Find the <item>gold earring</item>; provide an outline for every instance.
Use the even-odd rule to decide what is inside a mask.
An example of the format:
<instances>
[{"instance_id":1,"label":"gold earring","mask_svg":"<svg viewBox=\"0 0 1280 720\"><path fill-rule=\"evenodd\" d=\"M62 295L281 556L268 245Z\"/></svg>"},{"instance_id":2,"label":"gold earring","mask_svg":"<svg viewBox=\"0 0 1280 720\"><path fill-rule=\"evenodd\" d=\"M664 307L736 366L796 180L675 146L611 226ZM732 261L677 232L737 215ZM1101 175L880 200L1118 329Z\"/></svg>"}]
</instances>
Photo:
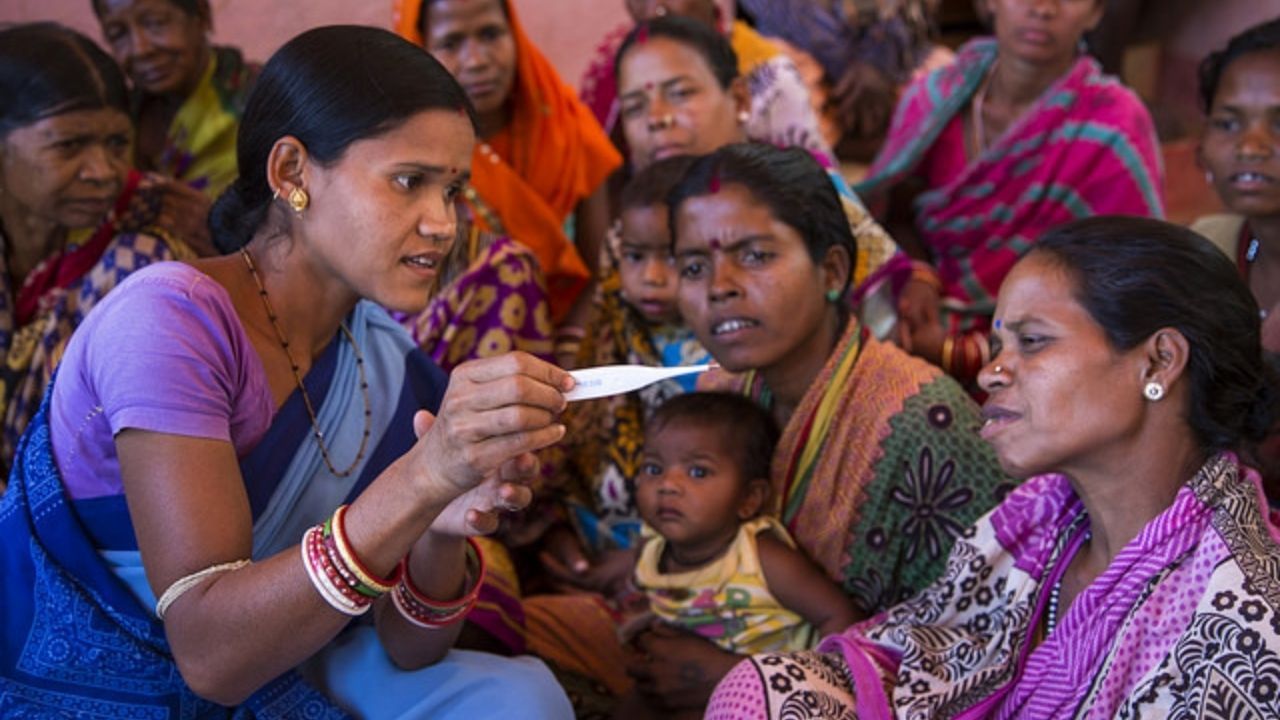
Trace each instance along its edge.
<instances>
[{"instance_id":1,"label":"gold earring","mask_svg":"<svg viewBox=\"0 0 1280 720\"><path fill-rule=\"evenodd\" d=\"M296 214L300 214L309 206L309 197L305 190L295 186L289 193L287 200L293 210Z\"/></svg>"}]
</instances>

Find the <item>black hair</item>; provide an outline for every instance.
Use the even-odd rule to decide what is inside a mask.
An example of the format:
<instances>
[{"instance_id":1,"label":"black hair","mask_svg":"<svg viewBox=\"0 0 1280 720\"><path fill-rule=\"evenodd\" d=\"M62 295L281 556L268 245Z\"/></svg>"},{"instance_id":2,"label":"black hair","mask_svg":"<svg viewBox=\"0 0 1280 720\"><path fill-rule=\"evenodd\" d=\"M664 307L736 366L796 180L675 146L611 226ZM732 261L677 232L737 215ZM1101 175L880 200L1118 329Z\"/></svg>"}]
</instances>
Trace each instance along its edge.
<instances>
[{"instance_id":1,"label":"black hair","mask_svg":"<svg viewBox=\"0 0 1280 720\"><path fill-rule=\"evenodd\" d=\"M1210 112L1222 76L1231 63L1242 56L1258 52L1280 49L1280 17L1276 19L1254 26L1233 37L1228 43L1225 49L1211 53L1202 61L1198 69L1200 101L1205 112Z\"/></svg>"},{"instance_id":2,"label":"black hair","mask_svg":"<svg viewBox=\"0 0 1280 720\"><path fill-rule=\"evenodd\" d=\"M129 114L127 86L122 72L113 59L88 38L60 24L48 21L10 26L0 30L0 140L13 130L52 116L74 111L110 108Z\"/></svg>"},{"instance_id":3,"label":"black hair","mask_svg":"<svg viewBox=\"0 0 1280 720\"><path fill-rule=\"evenodd\" d=\"M176 7L187 15L193 17L209 17L211 10L207 0L165 0L170 4ZM103 0L92 0L92 5L95 13L100 19L104 14Z\"/></svg>"},{"instance_id":4,"label":"black hair","mask_svg":"<svg viewBox=\"0 0 1280 720\"><path fill-rule=\"evenodd\" d=\"M351 143L386 133L422 110L464 112L476 128L475 112L463 89L442 65L421 48L388 31L367 26L341 25L315 28L293 38L270 58L250 95L237 135L238 178L219 198L212 209L209 222L216 244L226 253L246 244L266 220L273 196L266 173L269 155L276 141L287 135L297 138L316 162L330 164L339 161Z\"/></svg>"},{"instance_id":5,"label":"black hair","mask_svg":"<svg viewBox=\"0 0 1280 720\"><path fill-rule=\"evenodd\" d=\"M1190 349L1187 371L1191 396L1187 419L1203 451L1250 450L1270 432L1280 400L1273 370L1263 358L1259 306L1232 262L1211 242L1187 228L1152 219L1126 216L1102 216L1067 223L1046 233L1028 255L1048 259L1068 272L1076 284L1075 296L1119 352L1135 348L1163 328L1175 328L1187 339Z\"/></svg>"},{"instance_id":6,"label":"black hair","mask_svg":"<svg viewBox=\"0 0 1280 720\"><path fill-rule=\"evenodd\" d=\"M702 22L681 16L668 15L639 23L628 34L615 55L614 73L616 79L627 53L636 43L655 38L667 38L683 44L697 51L706 61L721 88L728 89L734 80L739 76L738 59L728 39L721 33Z\"/></svg>"},{"instance_id":7,"label":"black hair","mask_svg":"<svg viewBox=\"0 0 1280 720\"><path fill-rule=\"evenodd\" d=\"M646 435L650 436L673 423L690 424L719 430L726 449L734 455L741 478L745 481L761 478L769 479L774 451L781 434L774 419L764 408L742 395L723 392L693 392L676 396L666 401L655 410L645 425Z\"/></svg>"},{"instance_id":8,"label":"black hair","mask_svg":"<svg viewBox=\"0 0 1280 720\"><path fill-rule=\"evenodd\" d=\"M732 184L743 185L757 201L767 206L774 217L797 231L804 240L810 256L816 264L822 262L832 246L842 247L848 252L851 270L857 256L857 245L840 199L828 174L809 152L800 148L781 148L761 143L732 143L698 159L668 197L669 221L672 237L675 243L678 210L687 200L715 193L718 188Z\"/></svg>"},{"instance_id":9,"label":"black hair","mask_svg":"<svg viewBox=\"0 0 1280 720\"><path fill-rule=\"evenodd\" d=\"M653 163L630 179L620 194L619 201L620 211L664 205L670 192L682 179L697 159L697 156L682 155L663 159Z\"/></svg>"},{"instance_id":10,"label":"black hair","mask_svg":"<svg viewBox=\"0 0 1280 720\"><path fill-rule=\"evenodd\" d=\"M418 30L423 37L425 46L428 30L428 26L427 22L428 16L428 6L440 0L422 0L419 7L418 26ZM510 20L510 11L508 5L508 0L498 0L498 3L503 13L504 17Z\"/></svg>"}]
</instances>

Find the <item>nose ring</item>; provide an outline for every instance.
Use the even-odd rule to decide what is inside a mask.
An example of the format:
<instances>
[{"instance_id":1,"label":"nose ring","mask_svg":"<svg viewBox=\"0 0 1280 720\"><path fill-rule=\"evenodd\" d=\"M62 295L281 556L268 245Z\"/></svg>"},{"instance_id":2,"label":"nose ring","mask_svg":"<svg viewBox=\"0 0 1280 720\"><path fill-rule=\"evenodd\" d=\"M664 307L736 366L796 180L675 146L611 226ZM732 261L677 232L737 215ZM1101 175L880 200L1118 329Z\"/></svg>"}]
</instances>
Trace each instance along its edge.
<instances>
[{"instance_id":1,"label":"nose ring","mask_svg":"<svg viewBox=\"0 0 1280 720\"><path fill-rule=\"evenodd\" d=\"M667 129L674 126L675 120L673 114L669 113L654 119L651 123L651 127L656 130Z\"/></svg>"},{"instance_id":2,"label":"nose ring","mask_svg":"<svg viewBox=\"0 0 1280 720\"><path fill-rule=\"evenodd\" d=\"M999 375L1004 373L1004 369L1002 365L998 364L994 366L993 371L994 374Z\"/></svg>"}]
</instances>

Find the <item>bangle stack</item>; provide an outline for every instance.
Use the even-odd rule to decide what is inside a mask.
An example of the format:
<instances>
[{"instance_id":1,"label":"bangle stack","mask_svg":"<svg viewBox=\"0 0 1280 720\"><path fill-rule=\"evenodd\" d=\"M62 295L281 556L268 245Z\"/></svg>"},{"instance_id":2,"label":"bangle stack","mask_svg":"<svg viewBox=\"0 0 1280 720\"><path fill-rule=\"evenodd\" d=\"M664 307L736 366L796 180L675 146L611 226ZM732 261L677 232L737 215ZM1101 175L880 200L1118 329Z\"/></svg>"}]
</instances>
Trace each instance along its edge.
<instances>
[{"instance_id":1,"label":"bangle stack","mask_svg":"<svg viewBox=\"0 0 1280 720\"><path fill-rule=\"evenodd\" d=\"M391 590L399 577L381 578L367 569L354 552L345 531L344 519L347 506L343 505L324 523L311 528L305 533L301 547L304 565L313 584L323 599L336 610L346 615L357 616L365 613L377 598Z\"/></svg>"},{"instance_id":2,"label":"bangle stack","mask_svg":"<svg viewBox=\"0 0 1280 720\"><path fill-rule=\"evenodd\" d=\"M458 600L442 602L429 598L413 585L409 570L409 555L401 561L398 572L399 580L392 592L392 600L396 608L407 621L419 627L433 629L446 626L463 619L476 604L485 571L484 557L475 539L467 538L467 555L468 575L474 579L471 588Z\"/></svg>"},{"instance_id":3,"label":"bangle stack","mask_svg":"<svg viewBox=\"0 0 1280 720\"><path fill-rule=\"evenodd\" d=\"M304 535L301 550L304 566L313 585L322 598L335 610L349 616L364 615L379 597L390 593L395 607L410 622L423 628L438 628L462 619L475 606L485 569L483 555L474 540L468 538L467 559L469 576L474 578L473 586L461 599L450 602L438 602L427 597L412 584L408 569L409 559L408 554L400 561L391 577L383 578L368 569L355 553L345 530L346 505L341 505L325 523L311 527Z\"/></svg>"},{"instance_id":4,"label":"bangle stack","mask_svg":"<svg viewBox=\"0 0 1280 720\"><path fill-rule=\"evenodd\" d=\"M958 335L948 335L943 342L941 356L941 366L951 376L963 381L973 380L988 360L989 346L980 333L966 333Z\"/></svg>"}]
</instances>

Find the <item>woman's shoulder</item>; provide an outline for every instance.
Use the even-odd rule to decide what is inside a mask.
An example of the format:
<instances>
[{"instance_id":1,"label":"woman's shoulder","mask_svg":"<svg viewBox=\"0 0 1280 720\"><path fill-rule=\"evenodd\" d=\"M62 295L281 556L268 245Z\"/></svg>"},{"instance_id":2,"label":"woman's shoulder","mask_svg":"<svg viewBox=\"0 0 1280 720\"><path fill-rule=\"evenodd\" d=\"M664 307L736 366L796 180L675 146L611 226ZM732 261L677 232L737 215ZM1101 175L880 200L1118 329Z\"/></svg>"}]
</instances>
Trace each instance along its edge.
<instances>
[{"instance_id":1,"label":"woman's shoulder","mask_svg":"<svg viewBox=\"0 0 1280 720\"><path fill-rule=\"evenodd\" d=\"M1203 216L1197 219L1191 224L1190 229L1208 239L1234 261L1237 254L1240 235L1246 220L1244 216L1231 213L1221 213Z\"/></svg>"},{"instance_id":2,"label":"woman's shoulder","mask_svg":"<svg viewBox=\"0 0 1280 720\"><path fill-rule=\"evenodd\" d=\"M129 327L150 327L158 334L164 334L166 330L189 325L208 326L211 320L220 325L227 325L235 316L234 307L226 290L212 278L189 264L171 261L152 262L130 274L97 305L77 334L111 333Z\"/></svg>"}]
</instances>

